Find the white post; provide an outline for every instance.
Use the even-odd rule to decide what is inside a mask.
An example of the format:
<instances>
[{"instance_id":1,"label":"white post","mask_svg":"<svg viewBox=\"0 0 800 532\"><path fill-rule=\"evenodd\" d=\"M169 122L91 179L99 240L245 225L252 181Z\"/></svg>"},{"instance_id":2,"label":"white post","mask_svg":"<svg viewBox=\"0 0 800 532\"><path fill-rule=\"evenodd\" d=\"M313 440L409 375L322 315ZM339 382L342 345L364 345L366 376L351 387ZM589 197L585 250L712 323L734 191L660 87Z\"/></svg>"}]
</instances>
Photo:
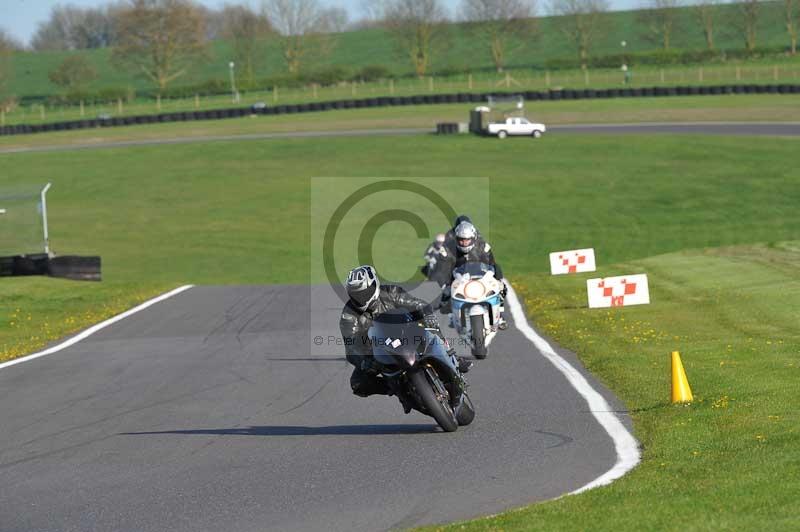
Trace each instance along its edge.
<instances>
[{"instance_id":1,"label":"white post","mask_svg":"<svg viewBox=\"0 0 800 532\"><path fill-rule=\"evenodd\" d=\"M44 243L44 249L46 254L50 255L49 243L48 226L47 218L46 195L47 191L51 188L51 183L47 183L47 184L41 192L41 201L43 221Z\"/></svg>"},{"instance_id":2,"label":"white post","mask_svg":"<svg viewBox=\"0 0 800 532\"><path fill-rule=\"evenodd\" d=\"M230 82L231 86L232 100L233 103L239 103L239 96L235 84L235 77L234 72L235 64L232 60L229 63Z\"/></svg>"}]
</instances>

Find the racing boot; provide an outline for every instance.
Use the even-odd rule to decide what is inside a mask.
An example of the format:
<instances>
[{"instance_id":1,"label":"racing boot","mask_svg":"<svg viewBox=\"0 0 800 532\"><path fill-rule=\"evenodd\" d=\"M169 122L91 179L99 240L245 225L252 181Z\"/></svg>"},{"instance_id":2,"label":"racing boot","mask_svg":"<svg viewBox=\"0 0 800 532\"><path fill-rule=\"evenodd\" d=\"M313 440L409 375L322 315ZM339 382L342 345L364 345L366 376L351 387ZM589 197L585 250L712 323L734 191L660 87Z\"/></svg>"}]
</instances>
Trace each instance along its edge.
<instances>
[{"instance_id":1,"label":"racing boot","mask_svg":"<svg viewBox=\"0 0 800 532\"><path fill-rule=\"evenodd\" d=\"M473 361L467 358L456 356L458 363L459 372L463 374L468 373L473 366L474 365Z\"/></svg>"}]
</instances>

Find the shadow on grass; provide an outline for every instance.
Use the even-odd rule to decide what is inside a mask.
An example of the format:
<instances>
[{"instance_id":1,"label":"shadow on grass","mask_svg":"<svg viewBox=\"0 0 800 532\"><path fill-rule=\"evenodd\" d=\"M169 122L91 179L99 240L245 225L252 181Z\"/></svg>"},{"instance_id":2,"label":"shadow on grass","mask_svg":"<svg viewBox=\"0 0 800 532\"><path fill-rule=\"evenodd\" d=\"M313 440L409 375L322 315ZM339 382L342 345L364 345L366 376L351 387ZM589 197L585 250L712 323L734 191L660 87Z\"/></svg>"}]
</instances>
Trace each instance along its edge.
<instances>
[{"instance_id":1,"label":"shadow on grass","mask_svg":"<svg viewBox=\"0 0 800 532\"><path fill-rule=\"evenodd\" d=\"M160 435L168 434L183 435L223 435L246 436L318 436L322 435L343 436L416 434L439 432L438 426L431 424L426 425L420 424L387 424L385 425L348 425L312 427L306 426L258 426L212 429L195 429L123 433L119 435Z\"/></svg>"}]
</instances>

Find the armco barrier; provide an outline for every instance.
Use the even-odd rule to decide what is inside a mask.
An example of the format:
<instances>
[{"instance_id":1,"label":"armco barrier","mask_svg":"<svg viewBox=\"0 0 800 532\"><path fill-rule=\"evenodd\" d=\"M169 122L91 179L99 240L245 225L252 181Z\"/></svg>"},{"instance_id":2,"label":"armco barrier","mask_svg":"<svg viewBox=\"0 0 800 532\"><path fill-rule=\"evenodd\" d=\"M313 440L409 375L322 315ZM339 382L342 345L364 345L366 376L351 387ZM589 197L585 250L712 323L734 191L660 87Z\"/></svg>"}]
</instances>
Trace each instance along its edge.
<instances>
[{"instance_id":1,"label":"armco barrier","mask_svg":"<svg viewBox=\"0 0 800 532\"><path fill-rule=\"evenodd\" d=\"M389 96L374 98L340 100L277 106L255 109L243 107L198 111L190 111L121 117L109 117L38 124L19 124L0 127L0 136L20 135L44 132L167 122L202 120L213 120L243 117L255 114L262 115L273 115L359 108L395 106L486 102L489 95L521 94L528 101L615 98L737 94L800 94L800 84L776 84L766 85L742 84L737 85L616 88L604 89L570 89L497 93L484 93L480 92L403 96Z\"/></svg>"}]
</instances>

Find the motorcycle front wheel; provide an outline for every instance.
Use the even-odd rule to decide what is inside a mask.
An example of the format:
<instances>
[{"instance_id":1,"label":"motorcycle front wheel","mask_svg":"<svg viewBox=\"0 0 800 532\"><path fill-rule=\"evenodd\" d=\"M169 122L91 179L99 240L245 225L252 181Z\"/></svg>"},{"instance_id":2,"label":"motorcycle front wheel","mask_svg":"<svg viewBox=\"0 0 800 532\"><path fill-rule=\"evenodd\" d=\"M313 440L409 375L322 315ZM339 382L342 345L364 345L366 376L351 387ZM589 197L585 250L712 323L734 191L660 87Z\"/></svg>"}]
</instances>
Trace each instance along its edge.
<instances>
[{"instance_id":1,"label":"motorcycle front wheel","mask_svg":"<svg viewBox=\"0 0 800 532\"><path fill-rule=\"evenodd\" d=\"M485 339L484 316L480 314L470 316L470 321L472 337L472 355L478 359L485 359L488 353Z\"/></svg>"},{"instance_id":2,"label":"motorcycle front wheel","mask_svg":"<svg viewBox=\"0 0 800 532\"><path fill-rule=\"evenodd\" d=\"M463 392L460 403L455 410L457 419L459 426L464 426L468 425L473 421L475 414L474 406L466 392Z\"/></svg>"},{"instance_id":3,"label":"motorcycle front wheel","mask_svg":"<svg viewBox=\"0 0 800 532\"><path fill-rule=\"evenodd\" d=\"M452 407L449 405L449 397L443 384L434 371L426 368L408 375L410 383L415 392L418 399L429 415L434 418L439 426L446 432L452 432L456 431L459 425Z\"/></svg>"}]
</instances>

